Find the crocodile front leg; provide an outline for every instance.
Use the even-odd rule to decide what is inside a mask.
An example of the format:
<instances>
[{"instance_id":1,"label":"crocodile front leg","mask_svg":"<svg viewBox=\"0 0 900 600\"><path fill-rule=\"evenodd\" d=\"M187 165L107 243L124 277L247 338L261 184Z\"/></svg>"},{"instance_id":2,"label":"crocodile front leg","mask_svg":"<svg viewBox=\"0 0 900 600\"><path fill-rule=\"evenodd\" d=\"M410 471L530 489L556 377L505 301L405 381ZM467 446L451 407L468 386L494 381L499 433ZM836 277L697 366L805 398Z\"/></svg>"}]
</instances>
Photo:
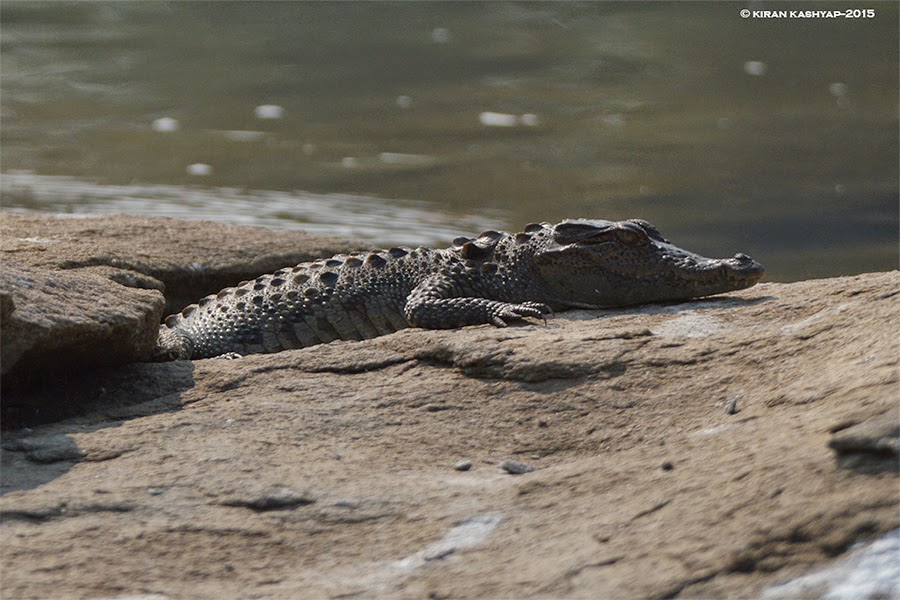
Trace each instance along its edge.
<instances>
[{"instance_id":1,"label":"crocodile front leg","mask_svg":"<svg viewBox=\"0 0 900 600\"><path fill-rule=\"evenodd\" d=\"M535 302L511 303L481 297L459 296L460 290L457 284L446 278L427 280L415 288L408 298L404 310L404 315L412 326L430 329L451 329L469 325L492 324L498 327L506 327L509 321L520 320L526 317L544 318L543 315L552 312L547 305Z\"/></svg>"}]
</instances>

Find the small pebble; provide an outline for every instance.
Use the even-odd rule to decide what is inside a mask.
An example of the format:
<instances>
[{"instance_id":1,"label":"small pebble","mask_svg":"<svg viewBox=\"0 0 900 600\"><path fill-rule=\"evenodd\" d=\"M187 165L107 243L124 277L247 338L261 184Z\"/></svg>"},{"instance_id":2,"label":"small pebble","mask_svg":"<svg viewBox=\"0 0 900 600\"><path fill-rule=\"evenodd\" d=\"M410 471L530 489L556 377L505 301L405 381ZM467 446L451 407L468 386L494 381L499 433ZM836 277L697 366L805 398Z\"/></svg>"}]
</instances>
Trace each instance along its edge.
<instances>
[{"instance_id":1,"label":"small pebble","mask_svg":"<svg viewBox=\"0 0 900 600\"><path fill-rule=\"evenodd\" d=\"M670 471L674 469L674 466L672 462L667 460L668 461L664 461L661 465L661 469L665 471Z\"/></svg>"},{"instance_id":2,"label":"small pebble","mask_svg":"<svg viewBox=\"0 0 900 600\"><path fill-rule=\"evenodd\" d=\"M470 470L472 466L472 461L465 460L456 463L453 468L458 471L466 471Z\"/></svg>"},{"instance_id":3,"label":"small pebble","mask_svg":"<svg viewBox=\"0 0 900 600\"><path fill-rule=\"evenodd\" d=\"M737 403L740 396L734 396L728 400L725 406L725 410L726 414L732 415L737 413Z\"/></svg>"},{"instance_id":4,"label":"small pebble","mask_svg":"<svg viewBox=\"0 0 900 600\"><path fill-rule=\"evenodd\" d=\"M513 460L507 460L500 463L500 468L511 474L522 474L534 471L534 468L529 465Z\"/></svg>"}]
</instances>

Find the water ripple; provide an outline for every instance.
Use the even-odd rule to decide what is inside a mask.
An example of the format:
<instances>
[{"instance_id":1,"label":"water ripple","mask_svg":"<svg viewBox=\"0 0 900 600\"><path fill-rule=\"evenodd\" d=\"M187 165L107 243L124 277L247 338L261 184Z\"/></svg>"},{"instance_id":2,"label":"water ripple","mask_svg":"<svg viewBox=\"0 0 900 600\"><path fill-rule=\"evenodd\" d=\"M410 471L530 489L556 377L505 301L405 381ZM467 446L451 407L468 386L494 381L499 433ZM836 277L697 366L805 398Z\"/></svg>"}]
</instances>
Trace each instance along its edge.
<instances>
[{"instance_id":1,"label":"water ripple","mask_svg":"<svg viewBox=\"0 0 900 600\"><path fill-rule=\"evenodd\" d=\"M371 196L348 194L318 194L302 191L276 191L153 184L107 185L73 177L39 175L25 171L12 171L3 174L0 183L3 208L9 210L85 214L121 213L173 217L191 220L213 220L239 224L303 230L311 233L371 241L375 244L441 245L462 234L473 234L486 229L504 229L507 224L501 213L495 210L476 215L437 210L425 202L388 200Z\"/></svg>"}]
</instances>

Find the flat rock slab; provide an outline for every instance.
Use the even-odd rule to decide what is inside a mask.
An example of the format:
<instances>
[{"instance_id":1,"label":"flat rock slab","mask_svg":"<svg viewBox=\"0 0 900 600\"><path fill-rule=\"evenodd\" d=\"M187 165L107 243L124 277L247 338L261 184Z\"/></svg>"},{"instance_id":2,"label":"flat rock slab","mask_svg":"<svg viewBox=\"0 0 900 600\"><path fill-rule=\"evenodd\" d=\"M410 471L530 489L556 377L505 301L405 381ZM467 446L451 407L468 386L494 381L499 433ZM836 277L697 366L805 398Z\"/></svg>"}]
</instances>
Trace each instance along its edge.
<instances>
[{"instance_id":1,"label":"flat rock slab","mask_svg":"<svg viewBox=\"0 0 900 600\"><path fill-rule=\"evenodd\" d=\"M69 270L99 266L140 273L163 283L167 303L165 313L171 314L207 295L246 279L305 261L362 248L349 242L311 235L301 232L242 226L204 221L185 221L171 218L118 215L96 216L71 216L2 212L0 216L0 262L14 262L25 267Z\"/></svg>"},{"instance_id":2,"label":"flat rock slab","mask_svg":"<svg viewBox=\"0 0 900 600\"><path fill-rule=\"evenodd\" d=\"M4 212L0 214L0 337L1 348L0 371L5 377L4 384L43 373L68 376L72 370L126 363L148 358L153 348L161 316L175 312L208 294L278 268L352 249L349 243L291 232L206 222L188 222L165 218L113 216L71 218Z\"/></svg>"},{"instance_id":3,"label":"flat rock slab","mask_svg":"<svg viewBox=\"0 0 900 600\"><path fill-rule=\"evenodd\" d=\"M672 598L759 597L764 590L834 562L856 542L873 539L900 526L895 418L897 407L900 274L894 272L787 284L765 284L728 296L687 303L622 310L564 312L542 325L438 331L406 330L389 336L232 360L126 365L68 385L66 394L92 411L67 421L4 433L0 471L3 595L12 598L104 598L147 595L157 598ZM532 468L511 474L510 460Z\"/></svg>"},{"instance_id":4,"label":"flat rock slab","mask_svg":"<svg viewBox=\"0 0 900 600\"><path fill-rule=\"evenodd\" d=\"M0 269L0 289L8 299L2 317L2 333L0 337L0 366L4 375L15 368L38 372L52 372L63 367L67 369L123 364L145 358L153 349L164 302L160 292L120 285L103 276L90 272L72 272L22 268L11 264L1 264Z\"/></svg>"}]
</instances>

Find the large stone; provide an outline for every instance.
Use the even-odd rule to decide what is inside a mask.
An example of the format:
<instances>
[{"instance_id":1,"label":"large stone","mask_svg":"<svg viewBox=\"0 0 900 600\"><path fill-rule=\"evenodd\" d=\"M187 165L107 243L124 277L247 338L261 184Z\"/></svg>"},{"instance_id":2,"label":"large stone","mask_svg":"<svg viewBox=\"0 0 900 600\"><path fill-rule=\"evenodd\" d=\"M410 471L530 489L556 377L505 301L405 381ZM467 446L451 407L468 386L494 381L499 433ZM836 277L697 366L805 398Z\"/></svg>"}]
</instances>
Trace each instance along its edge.
<instances>
[{"instance_id":1,"label":"large stone","mask_svg":"<svg viewBox=\"0 0 900 600\"><path fill-rule=\"evenodd\" d=\"M0 374L15 378L56 371L68 372L78 368L125 364L146 358L153 350L164 301L160 291L129 287L112 282L105 276L88 271L70 272L21 267L3 262L0 266L0 288L9 308L3 311L0 333Z\"/></svg>"},{"instance_id":2,"label":"large stone","mask_svg":"<svg viewBox=\"0 0 900 600\"><path fill-rule=\"evenodd\" d=\"M16 263L23 266L68 270L90 267L110 267L120 274L130 271L154 278L164 285L166 300L165 314L174 313L204 296L247 279L297 263L362 247L348 242L309 235L302 232L238 226L204 221L186 221L169 218L116 215L80 217L26 213L0 212L0 261Z\"/></svg>"},{"instance_id":3,"label":"large stone","mask_svg":"<svg viewBox=\"0 0 900 600\"><path fill-rule=\"evenodd\" d=\"M68 377L72 371L147 359L152 351L161 315L170 314L212 292L281 267L350 249L352 244L293 232L198 221L117 215L85 217L0 212L0 339L2 346L0 369L5 389L39 373ZM42 405L43 414L53 414L52 402ZM9 416L10 401L4 401L4 416Z\"/></svg>"},{"instance_id":4,"label":"large stone","mask_svg":"<svg viewBox=\"0 0 900 600\"><path fill-rule=\"evenodd\" d=\"M68 400L91 410L73 419L5 433L2 446L0 548L4 598L105 598L154 593L155 597L587 598L760 597L767 588L829 564L858 542L874 539L900 526L897 471L869 467L893 447L898 380L898 272L785 284L765 284L726 296L673 305L562 313L542 325L438 331L408 330L364 342L344 342L243 359L125 365L67 384ZM518 461L535 470L513 476L500 467ZM466 472L453 468L463 460L472 464Z\"/></svg>"}]
</instances>

